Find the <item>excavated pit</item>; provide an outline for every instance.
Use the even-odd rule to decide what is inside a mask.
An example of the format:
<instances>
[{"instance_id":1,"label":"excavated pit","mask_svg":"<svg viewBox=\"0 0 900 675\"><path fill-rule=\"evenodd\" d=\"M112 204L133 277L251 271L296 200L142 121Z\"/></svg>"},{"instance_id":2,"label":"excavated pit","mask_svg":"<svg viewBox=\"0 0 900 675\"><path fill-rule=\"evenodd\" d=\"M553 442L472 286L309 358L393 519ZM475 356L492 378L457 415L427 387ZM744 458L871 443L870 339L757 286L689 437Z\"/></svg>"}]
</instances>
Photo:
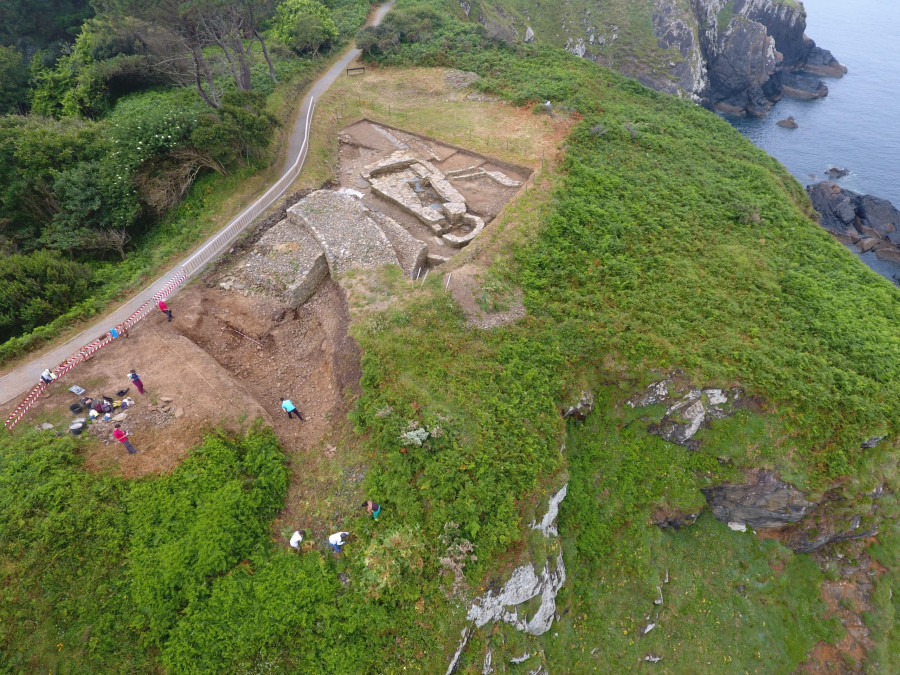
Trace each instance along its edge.
<instances>
[{"instance_id":1,"label":"excavated pit","mask_svg":"<svg viewBox=\"0 0 900 675\"><path fill-rule=\"evenodd\" d=\"M295 308L261 297L252 297L215 288L192 287L179 298L179 327L182 333L210 355L250 393L256 402L271 413L276 432L289 450L310 448L318 443L329 428L331 416L345 414L351 401L359 393L360 353L355 341L346 334L351 320L344 291L331 279L325 281L307 302ZM280 409L281 397L291 398L305 419L304 423L288 418Z\"/></svg>"}]
</instances>

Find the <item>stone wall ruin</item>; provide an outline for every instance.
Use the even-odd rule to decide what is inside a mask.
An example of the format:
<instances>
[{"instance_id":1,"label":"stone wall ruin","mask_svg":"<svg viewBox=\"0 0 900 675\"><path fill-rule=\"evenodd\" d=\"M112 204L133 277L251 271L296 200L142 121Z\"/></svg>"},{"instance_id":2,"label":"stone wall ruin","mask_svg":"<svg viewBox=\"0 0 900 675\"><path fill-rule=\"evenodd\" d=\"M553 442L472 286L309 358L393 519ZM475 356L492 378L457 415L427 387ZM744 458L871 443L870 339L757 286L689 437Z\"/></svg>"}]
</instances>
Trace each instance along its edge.
<instances>
[{"instance_id":1,"label":"stone wall ruin","mask_svg":"<svg viewBox=\"0 0 900 675\"><path fill-rule=\"evenodd\" d=\"M304 303L328 275L337 278L352 269L373 269L386 265L398 265L408 277L414 278L451 257L473 241L522 187L532 171L425 137L364 119L339 132L339 189L323 189L305 196L287 210L286 218L267 230L245 255L235 262L223 273L219 284L223 289L272 297L294 307Z\"/></svg>"}]
</instances>

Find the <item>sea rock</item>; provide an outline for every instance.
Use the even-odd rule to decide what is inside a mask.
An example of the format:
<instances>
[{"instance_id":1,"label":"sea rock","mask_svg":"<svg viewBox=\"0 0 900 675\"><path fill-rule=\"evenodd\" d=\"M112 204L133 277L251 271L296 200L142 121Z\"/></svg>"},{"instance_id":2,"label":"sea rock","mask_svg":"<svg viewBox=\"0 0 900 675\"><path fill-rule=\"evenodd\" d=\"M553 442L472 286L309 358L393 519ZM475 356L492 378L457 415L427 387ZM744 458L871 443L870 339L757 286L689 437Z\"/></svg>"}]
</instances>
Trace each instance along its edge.
<instances>
[{"instance_id":1,"label":"sea rock","mask_svg":"<svg viewBox=\"0 0 900 675\"><path fill-rule=\"evenodd\" d=\"M857 244L858 249L862 253L868 252L874 248L879 244L879 239L874 237L870 237L861 239Z\"/></svg>"},{"instance_id":2,"label":"sea rock","mask_svg":"<svg viewBox=\"0 0 900 675\"><path fill-rule=\"evenodd\" d=\"M848 169L844 169L836 167L832 167L825 171L826 175L833 179L838 179L844 177L850 173Z\"/></svg>"},{"instance_id":3,"label":"sea rock","mask_svg":"<svg viewBox=\"0 0 900 675\"><path fill-rule=\"evenodd\" d=\"M807 187L807 191L813 206L820 214L820 225L828 231L840 236L861 235L855 227L856 211L856 204L855 199L859 195L844 190L831 181L824 181Z\"/></svg>"},{"instance_id":4,"label":"sea rock","mask_svg":"<svg viewBox=\"0 0 900 675\"><path fill-rule=\"evenodd\" d=\"M685 14L674 0L657 0L652 17L654 32L657 38L657 46L669 54L668 69L661 74L645 71L633 73L643 84L659 91L679 95L685 93L696 102L702 102L702 95L709 87L709 82L706 65L700 42L695 33L690 16ZM596 41L597 47L603 47L605 40L601 38Z\"/></svg>"},{"instance_id":5,"label":"sea rock","mask_svg":"<svg viewBox=\"0 0 900 675\"><path fill-rule=\"evenodd\" d=\"M774 74L778 65L774 41L767 33L765 26L755 22L733 19L723 33L719 36L718 55L708 66L710 85L710 98L717 101L716 107L726 112L742 112L752 116L762 116L768 113L772 103L763 88Z\"/></svg>"},{"instance_id":6,"label":"sea rock","mask_svg":"<svg viewBox=\"0 0 900 675\"><path fill-rule=\"evenodd\" d=\"M727 484L701 489L716 519L722 522L744 524L754 529L769 528L780 529L803 518L815 504L807 500L804 493L790 485L777 479L772 472L760 469L754 481L743 484Z\"/></svg>"},{"instance_id":7,"label":"sea rock","mask_svg":"<svg viewBox=\"0 0 900 675\"><path fill-rule=\"evenodd\" d=\"M632 51L618 53L610 48L619 38L619 26L610 24L603 10L589 9L576 15L562 14L556 27L544 28L541 38L579 56L616 69L657 91L687 97L696 102L729 113L758 116L766 114L772 103L787 94L824 96L828 89L817 78L842 76L847 70L830 53L805 36L806 12L801 2L773 0L655 0L647 3L657 48L653 53L643 50L637 58ZM511 32L520 40L530 42L537 39L530 25L533 20L526 9L501 11L478 17L488 34L505 38ZM783 89L782 79L788 81L788 92ZM807 77L811 79L810 85L802 84ZM505 30L494 24L505 24Z\"/></svg>"},{"instance_id":8,"label":"sea rock","mask_svg":"<svg viewBox=\"0 0 900 675\"><path fill-rule=\"evenodd\" d=\"M848 72L847 67L839 63L829 50L823 49L817 46L813 46L806 58L803 68L806 72L825 77L841 77Z\"/></svg>"},{"instance_id":9,"label":"sea rock","mask_svg":"<svg viewBox=\"0 0 900 675\"><path fill-rule=\"evenodd\" d=\"M874 249L874 253L879 259L897 264L900 264L900 248L895 244L882 244L882 245ZM900 281L895 276L894 281Z\"/></svg>"},{"instance_id":10,"label":"sea rock","mask_svg":"<svg viewBox=\"0 0 900 675\"><path fill-rule=\"evenodd\" d=\"M793 116L789 116L788 118L780 120L776 122L777 126L790 129L795 129L799 126Z\"/></svg>"},{"instance_id":11,"label":"sea rock","mask_svg":"<svg viewBox=\"0 0 900 675\"><path fill-rule=\"evenodd\" d=\"M782 74L781 82L783 94L790 97L805 100L811 100L827 96L829 92L828 87L818 77L802 73L792 72Z\"/></svg>"},{"instance_id":12,"label":"sea rock","mask_svg":"<svg viewBox=\"0 0 900 675\"><path fill-rule=\"evenodd\" d=\"M900 244L900 212L890 201L869 195L862 195L842 188L830 180L807 186L807 192L815 209L821 214L820 225L830 232L856 240L863 238L873 238L893 244Z\"/></svg>"}]
</instances>

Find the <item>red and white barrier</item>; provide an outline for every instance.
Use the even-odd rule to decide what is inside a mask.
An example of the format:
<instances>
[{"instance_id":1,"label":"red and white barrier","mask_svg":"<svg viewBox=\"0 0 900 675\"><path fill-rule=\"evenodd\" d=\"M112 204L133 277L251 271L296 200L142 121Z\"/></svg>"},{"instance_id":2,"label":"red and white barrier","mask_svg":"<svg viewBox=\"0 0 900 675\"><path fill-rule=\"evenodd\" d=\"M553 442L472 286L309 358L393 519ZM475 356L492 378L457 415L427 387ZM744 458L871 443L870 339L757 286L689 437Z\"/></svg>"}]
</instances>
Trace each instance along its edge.
<instances>
[{"instance_id":1,"label":"red and white barrier","mask_svg":"<svg viewBox=\"0 0 900 675\"><path fill-rule=\"evenodd\" d=\"M114 327L119 335L123 335L133 326L155 308L159 301L164 299L188 277L183 267L166 285L145 302L130 316L120 324ZM50 371L59 378L79 364L90 358L94 353L111 343L114 339L111 332L107 332L103 337L96 339L75 352ZM40 397L48 385L42 379L25 397L8 417L5 422L6 429L11 430Z\"/></svg>"}]
</instances>

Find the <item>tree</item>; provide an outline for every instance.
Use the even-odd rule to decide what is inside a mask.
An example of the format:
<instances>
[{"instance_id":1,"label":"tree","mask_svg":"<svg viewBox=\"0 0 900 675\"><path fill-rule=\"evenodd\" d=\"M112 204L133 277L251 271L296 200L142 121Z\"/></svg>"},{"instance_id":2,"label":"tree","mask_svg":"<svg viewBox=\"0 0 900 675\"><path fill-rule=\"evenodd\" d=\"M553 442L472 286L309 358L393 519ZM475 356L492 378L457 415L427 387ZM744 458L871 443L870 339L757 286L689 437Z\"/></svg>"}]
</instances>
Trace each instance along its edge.
<instances>
[{"instance_id":1,"label":"tree","mask_svg":"<svg viewBox=\"0 0 900 675\"><path fill-rule=\"evenodd\" d=\"M270 78L277 83L277 79L272 61L269 54L265 40L259 29L260 23L271 16L274 10L275 0L240 0L244 15L246 19L244 26L248 37L256 39L259 43L268 67Z\"/></svg>"},{"instance_id":2,"label":"tree","mask_svg":"<svg viewBox=\"0 0 900 675\"><path fill-rule=\"evenodd\" d=\"M83 162L65 171L61 172L53 186L53 191L60 208L40 238L47 247L63 250L117 250L124 260L124 246L129 238L125 230L135 223L141 214L141 208L129 176L116 173L116 168L108 162Z\"/></svg>"},{"instance_id":3,"label":"tree","mask_svg":"<svg viewBox=\"0 0 900 675\"><path fill-rule=\"evenodd\" d=\"M338 32L330 13L326 7L316 0L286 0L277 7L273 31L273 35L299 54L308 53L316 55L323 46L328 47L338 38Z\"/></svg>"},{"instance_id":4,"label":"tree","mask_svg":"<svg viewBox=\"0 0 900 675\"><path fill-rule=\"evenodd\" d=\"M17 44L22 47L28 47L24 50L30 56L32 51L42 49L54 42L71 42L83 21L92 16L93 11L90 0L0 0L0 44L5 45Z\"/></svg>"},{"instance_id":5,"label":"tree","mask_svg":"<svg viewBox=\"0 0 900 675\"><path fill-rule=\"evenodd\" d=\"M23 54L13 47L0 46L0 114L25 114L28 97L28 69Z\"/></svg>"},{"instance_id":6,"label":"tree","mask_svg":"<svg viewBox=\"0 0 900 675\"><path fill-rule=\"evenodd\" d=\"M234 163L243 164L260 157L270 142L278 121L265 110L265 96L257 92L230 92L223 97L221 106L215 114L205 115L191 136L192 145L209 156L222 165L227 166Z\"/></svg>"},{"instance_id":7,"label":"tree","mask_svg":"<svg viewBox=\"0 0 900 675\"><path fill-rule=\"evenodd\" d=\"M59 252L43 250L23 255L0 256L0 340L5 340L29 331L55 318L88 295L91 287L93 273L89 267L62 258Z\"/></svg>"},{"instance_id":8,"label":"tree","mask_svg":"<svg viewBox=\"0 0 900 675\"><path fill-rule=\"evenodd\" d=\"M110 142L102 133L99 124L71 118L55 120L30 116L24 117L12 116L0 117L0 221L7 220L6 236L16 248L27 251L34 248L43 228L61 208L53 188L59 173L84 161L98 160L109 152Z\"/></svg>"},{"instance_id":9,"label":"tree","mask_svg":"<svg viewBox=\"0 0 900 675\"><path fill-rule=\"evenodd\" d=\"M128 0L106 0L103 7L115 16L135 18L143 25L142 36L148 45L155 45L159 51L153 65L170 76L181 76L187 63L195 90L210 107L217 108L220 104L221 92L215 81L216 70L220 67L231 75L238 89L248 91L252 89L250 45L254 39L260 42L270 67L270 76L274 77L274 71L258 26L270 4L265 0L147 0L138 4ZM220 63L210 62L204 49L215 46L223 58Z\"/></svg>"}]
</instances>

